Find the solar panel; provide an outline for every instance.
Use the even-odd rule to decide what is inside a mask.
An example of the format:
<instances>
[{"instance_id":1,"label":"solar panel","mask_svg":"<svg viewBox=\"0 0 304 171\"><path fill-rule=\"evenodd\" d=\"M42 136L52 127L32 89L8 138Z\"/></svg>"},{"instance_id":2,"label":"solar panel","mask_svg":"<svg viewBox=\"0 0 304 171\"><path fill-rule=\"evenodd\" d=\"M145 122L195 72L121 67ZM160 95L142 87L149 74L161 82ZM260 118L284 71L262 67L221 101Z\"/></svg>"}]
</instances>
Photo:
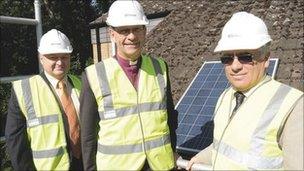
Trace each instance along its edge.
<instances>
[{"instance_id":1,"label":"solar panel","mask_svg":"<svg viewBox=\"0 0 304 171\"><path fill-rule=\"evenodd\" d=\"M193 156L197 153L211 144L213 139L213 117L215 106L219 97L224 90L230 86L230 84L227 79L225 75L223 64L219 61L208 61L204 63L179 101L176 106L176 108L179 113L178 119L177 138L177 152L185 158L189 158ZM278 58L270 58L270 64L266 72L273 77L276 73L278 62Z\"/></svg>"}]
</instances>

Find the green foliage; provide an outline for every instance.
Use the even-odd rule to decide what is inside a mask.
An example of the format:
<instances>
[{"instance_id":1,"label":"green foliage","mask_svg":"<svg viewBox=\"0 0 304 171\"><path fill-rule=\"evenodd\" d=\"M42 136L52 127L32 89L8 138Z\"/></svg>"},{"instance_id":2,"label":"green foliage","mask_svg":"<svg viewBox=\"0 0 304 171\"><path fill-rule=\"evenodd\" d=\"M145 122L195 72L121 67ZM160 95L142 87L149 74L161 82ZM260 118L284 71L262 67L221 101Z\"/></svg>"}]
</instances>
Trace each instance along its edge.
<instances>
[{"instance_id":1,"label":"green foliage","mask_svg":"<svg viewBox=\"0 0 304 171\"><path fill-rule=\"evenodd\" d=\"M0 76L6 76L19 75L23 74L26 75L36 73L38 72L37 65L38 67L37 53L36 46L36 37L35 26L24 25L6 24L1 23L0 27L1 29L1 37ZM0 1L0 7L1 15L10 16L21 17L34 18L33 8L34 8L32 3L15 1Z\"/></svg>"},{"instance_id":2,"label":"green foliage","mask_svg":"<svg viewBox=\"0 0 304 171\"><path fill-rule=\"evenodd\" d=\"M90 1L84 0L71 1L53 0L54 1L45 0L41 1L42 27L44 33L53 28L60 30L68 36L72 44L74 50L72 54L72 66L74 62L79 63L79 68L73 68L75 73L80 74L83 69L88 58L92 57L89 23L98 17L94 9L90 4ZM25 75L38 73L37 47L35 26L10 24L1 24L1 39L0 76ZM17 1L1 0L0 5L1 15L18 17L35 18L33 1Z\"/></svg>"},{"instance_id":3,"label":"green foliage","mask_svg":"<svg viewBox=\"0 0 304 171\"><path fill-rule=\"evenodd\" d=\"M3 137L4 135L4 129L6 118L7 105L6 104L10 95L10 92L11 84L0 84L0 122L1 131L0 132L1 133L0 136ZM10 161L6 152L6 148L5 143L4 141L0 142L0 157L1 155L0 164L0 170L12 170Z\"/></svg>"},{"instance_id":4,"label":"green foliage","mask_svg":"<svg viewBox=\"0 0 304 171\"><path fill-rule=\"evenodd\" d=\"M92 2L92 6L96 7L95 8L95 10L100 16L102 13L106 13L108 10L110 6L115 0L93 0Z\"/></svg>"},{"instance_id":5,"label":"green foliage","mask_svg":"<svg viewBox=\"0 0 304 171\"><path fill-rule=\"evenodd\" d=\"M0 161L1 165L0 170L5 171L10 171L14 169L11 166L11 161L10 163L9 158L6 152L6 147L5 142L0 142L0 155L1 157Z\"/></svg>"},{"instance_id":6,"label":"green foliage","mask_svg":"<svg viewBox=\"0 0 304 171\"><path fill-rule=\"evenodd\" d=\"M73 1L59 0L40 0L41 5L42 25L43 33L45 33L51 29L55 28L65 33L72 43L73 49L71 64L71 72L80 75L84 68L89 64L93 63L92 58L89 23L97 18L98 12L91 4L91 0L77 0ZM38 74L38 59L36 33L35 26L10 24L1 23L0 27L1 31L0 72L0 77L9 76ZM35 18L34 7L34 0L22 1L0 0L0 6L1 16L6 16L30 18ZM7 102L10 95L10 84L0 84L0 106L1 136L3 136L7 106ZM1 153L0 170L12 170L9 160L5 151L5 144L0 142ZM106 5L108 0L102 0ZM103 8L108 8L108 6L103 5Z\"/></svg>"},{"instance_id":7,"label":"green foliage","mask_svg":"<svg viewBox=\"0 0 304 171\"><path fill-rule=\"evenodd\" d=\"M75 61L78 65L79 63L79 68L72 68L74 73L80 74L82 70L83 70L85 66L85 62L92 54L91 50L90 35L89 23L97 17L92 6L90 6L90 2L86 0L70 1L54 0L56 1L47 1L48 3L42 5L43 23L43 28L45 32L53 28L55 28L61 31L66 34L69 38L72 44L74 50L72 54L72 66Z\"/></svg>"}]
</instances>

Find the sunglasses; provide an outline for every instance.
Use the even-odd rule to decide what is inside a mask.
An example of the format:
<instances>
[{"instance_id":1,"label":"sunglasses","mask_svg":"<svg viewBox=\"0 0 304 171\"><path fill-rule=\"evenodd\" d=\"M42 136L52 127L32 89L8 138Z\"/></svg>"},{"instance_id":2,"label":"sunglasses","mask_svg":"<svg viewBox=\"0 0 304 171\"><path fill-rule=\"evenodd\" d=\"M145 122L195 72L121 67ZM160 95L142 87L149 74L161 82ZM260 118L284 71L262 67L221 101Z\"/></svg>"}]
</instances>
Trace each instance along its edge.
<instances>
[{"instance_id":1,"label":"sunglasses","mask_svg":"<svg viewBox=\"0 0 304 171\"><path fill-rule=\"evenodd\" d=\"M246 54L236 54L238 55L232 54L224 55L221 57L220 58L222 64L232 64L232 61L233 63L235 57L237 57L238 61L243 64L247 64L253 62L253 55L249 53L244 53Z\"/></svg>"}]
</instances>

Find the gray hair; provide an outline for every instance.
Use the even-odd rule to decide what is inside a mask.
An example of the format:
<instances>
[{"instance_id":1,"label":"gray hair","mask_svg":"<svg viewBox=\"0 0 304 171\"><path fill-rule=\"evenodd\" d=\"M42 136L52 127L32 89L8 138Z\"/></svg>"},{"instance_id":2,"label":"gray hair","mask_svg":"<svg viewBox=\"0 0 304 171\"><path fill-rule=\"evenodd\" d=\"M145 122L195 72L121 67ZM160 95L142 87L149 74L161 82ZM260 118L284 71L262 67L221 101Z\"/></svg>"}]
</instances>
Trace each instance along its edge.
<instances>
[{"instance_id":1,"label":"gray hair","mask_svg":"<svg viewBox=\"0 0 304 171\"><path fill-rule=\"evenodd\" d=\"M261 57L264 57L270 53L270 48L271 42L269 42L267 43L258 49L259 53L260 58Z\"/></svg>"}]
</instances>

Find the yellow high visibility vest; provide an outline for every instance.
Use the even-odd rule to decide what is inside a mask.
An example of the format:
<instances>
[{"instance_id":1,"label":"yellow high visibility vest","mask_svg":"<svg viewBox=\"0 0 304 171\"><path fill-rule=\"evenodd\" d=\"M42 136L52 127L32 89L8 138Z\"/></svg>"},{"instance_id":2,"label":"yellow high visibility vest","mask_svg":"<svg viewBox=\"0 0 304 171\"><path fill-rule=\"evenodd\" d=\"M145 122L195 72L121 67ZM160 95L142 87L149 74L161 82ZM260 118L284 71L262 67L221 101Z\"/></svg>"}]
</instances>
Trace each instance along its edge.
<instances>
[{"instance_id":1,"label":"yellow high visibility vest","mask_svg":"<svg viewBox=\"0 0 304 171\"><path fill-rule=\"evenodd\" d=\"M232 88L226 90L221 96L217 104L214 121L215 125L214 132L213 150L212 157L214 170L266 170L270 169L279 170L283 169L283 162L282 151L279 147L277 140L278 130L298 100L303 96L303 92L278 82L268 77L262 83L258 84L258 88L250 95L246 99L234 115L230 121L230 103L234 92Z\"/></svg>"},{"instance_id":2,"label":"yellow high visibility vest","mask_svg":"<svg viewBox=\"0 0 304 171\"><path fill-rule=\"evenodd\" d=\"M96 157L97 170L137 170L141 169L146 159L152 170L168 170L174 168L174 162L172 149L170 141L169 128L167 122L166 97L167 76L165 63L162 60L146 56L142 56L142 63L139 72L138 90L136 91L116 59L112 58L108 58L99 63L86 68L86 74L88 78L90 86L96 99L98 106L100 120L99 124L100 128L98 135L98 151Z\"/></svg>"},{"instance_id":3,"label":"yellow high visibility vest","mask_svg":"<svg viewBox=\"0 0 304 171\"><path fill-rule=\"evenodd\" d=\"M27 127L27 132L32 152L34 164L37 170L69 170L70 165L69 162L69 156L67 152L67 145L62 116L62 112L59 106L58 100L51 90L50 87L43 79L40 75L36 75L27 79L15 81L13 83L13 88L17 97L19 106L26 119ZM75 87L76 94L79 96L79 92L81 87L81 81L76 76L71 75L67 76L72 80L72 82Z\"/></svg>"}]
</instances>

